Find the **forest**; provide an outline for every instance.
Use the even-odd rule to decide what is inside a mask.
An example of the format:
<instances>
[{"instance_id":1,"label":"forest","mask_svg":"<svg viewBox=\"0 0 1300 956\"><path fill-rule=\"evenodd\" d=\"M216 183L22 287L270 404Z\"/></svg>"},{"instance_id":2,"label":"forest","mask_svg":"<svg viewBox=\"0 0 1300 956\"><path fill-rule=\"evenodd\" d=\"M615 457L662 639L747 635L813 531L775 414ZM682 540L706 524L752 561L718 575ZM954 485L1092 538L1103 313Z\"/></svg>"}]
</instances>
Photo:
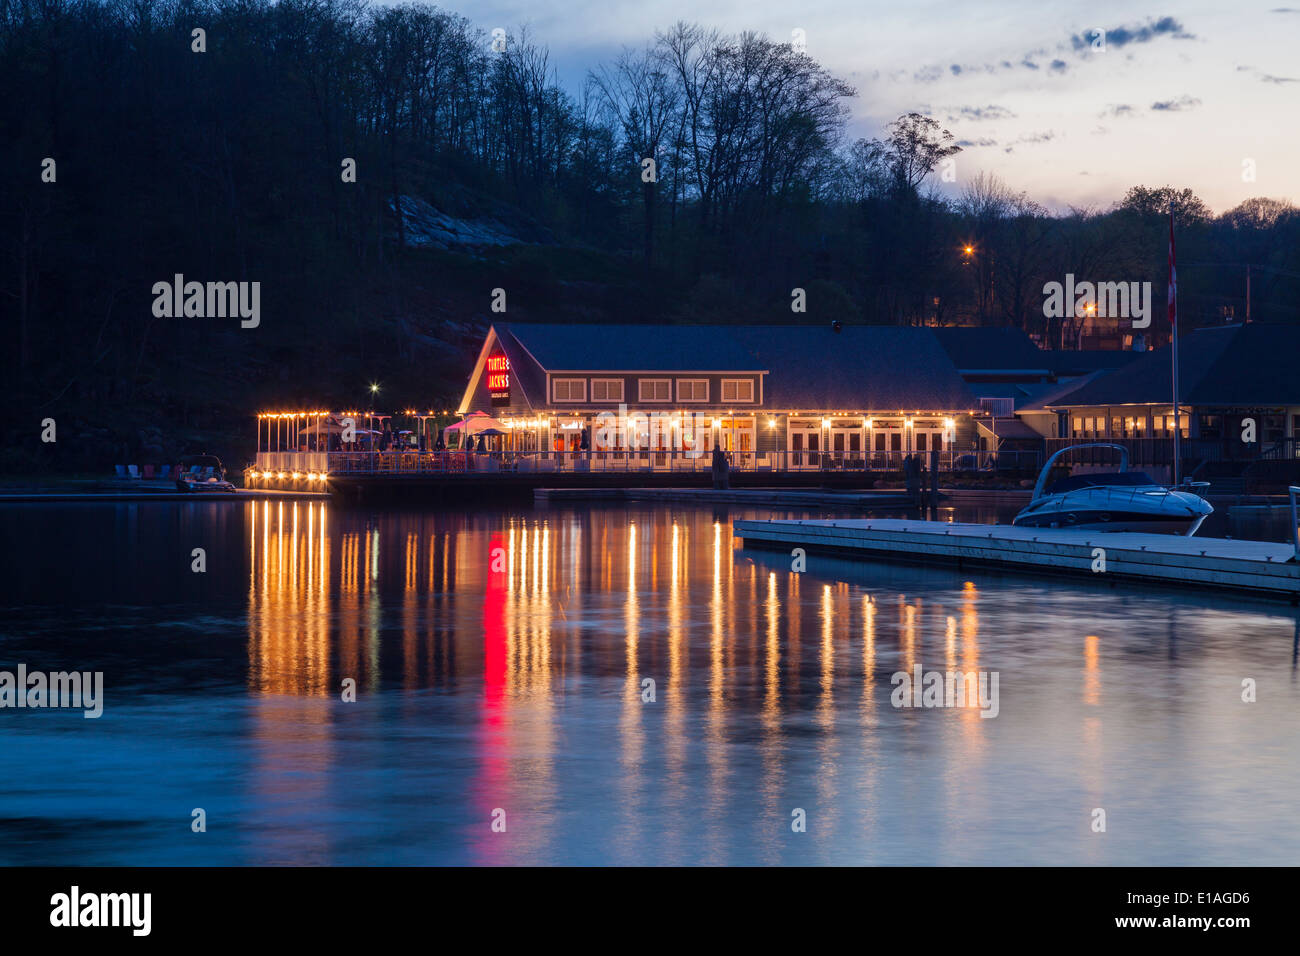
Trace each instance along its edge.
<instances>
[{"instance_id":1,"label":"forest","mask_svg":"<svg viewBox=\"0 0 1300 956\"><path fill-rule=\"evenodd\" d=\"M949 324L1014 325L1051 347L1069 346L1069 321L1043 316L1043 284L1066 276L1152 282L1163 303L1169 205L1179 222L1179 311L1186 328L1244 318L1247 267L1254 321L1296 321L1300 278L1300 210L1264 196L1216 213L1181 184L1135 184L1109 207L1051 211L990 173L966 173L956 138L933 117L906 111L870 140L847 134L855 90L791 44L679 22L589 69L578 89L561 84L542 36L484 25L430 4L376 5L357 0L0 0L0 310L7 333L2 387L20 414L6 418L0 470L98 467L110 459L210 450L239 457L259 408L454 407L486 323L506 321ZM232 319L155 316L151 288L178 275L209 281L260 283L261 323L251 329ZM61 423L58 448L41 447L38 422L49 416ZM507 314L492 314L493 289L506 290ZM806 312L791 312L793 288L806 290Z\"/></svg>"}]
</instances>

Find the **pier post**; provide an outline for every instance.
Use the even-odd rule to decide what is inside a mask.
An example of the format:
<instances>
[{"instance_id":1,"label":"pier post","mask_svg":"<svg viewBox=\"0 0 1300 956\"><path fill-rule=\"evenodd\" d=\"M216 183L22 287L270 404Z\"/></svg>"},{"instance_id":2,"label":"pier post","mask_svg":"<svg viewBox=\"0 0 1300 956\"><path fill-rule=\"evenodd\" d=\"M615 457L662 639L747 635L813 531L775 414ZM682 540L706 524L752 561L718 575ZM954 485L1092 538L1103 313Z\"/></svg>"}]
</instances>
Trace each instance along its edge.
<instances>
[{"instance_id":1,"label":"pier post","mask_svg":"<svg viewBox=\"0 0 1300 956\"><path fill-rule=\"evenodd\" d=\"M930 449L930 510L936 513L939 499L938 482L940 456L937 448Z\"/></svg>"}]
</instances>

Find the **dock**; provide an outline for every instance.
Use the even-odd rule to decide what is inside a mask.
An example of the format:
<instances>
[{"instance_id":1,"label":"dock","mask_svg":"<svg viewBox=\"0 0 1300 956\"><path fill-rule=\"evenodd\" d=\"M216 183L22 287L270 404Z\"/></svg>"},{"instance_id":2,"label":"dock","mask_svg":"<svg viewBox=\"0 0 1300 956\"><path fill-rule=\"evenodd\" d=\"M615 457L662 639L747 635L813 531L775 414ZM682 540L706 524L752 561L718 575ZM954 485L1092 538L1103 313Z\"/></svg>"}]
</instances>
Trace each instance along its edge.
<instances>
[{"instance_id":1,"label":"dock","mask_svg":"<svg viewBox=\"0 0 1300 956\"><path fill-rule=\"evenodd\" d=\"M876 509L904 509L917 507L915 499L902 492L843 492L781 488L752 488L717 490L709 488L664 488L644 487L612 488L561 488L548 487L534 489L534 501L540 504L573 502L612 501L648 501L686 503L703 505L724 503L756 506L842 510L860 512Z\"/></svg>"},{"instance_id":2,"label":"dock","mask_svg":"<svg viewBox=\"0 0 1300 956\"><path fill-rule=\"evenodd\" d=\"M1300 603L1300 563L1293 545L1269 542L1151 534L1017 528L1012 526L897 519L847 519L839 520L740 520L733 522L733 534L749 546L788 551L792 549L877 560L980 566L1019 571L1067 574L1248 593Z\"/></svg>"}]
</instances>

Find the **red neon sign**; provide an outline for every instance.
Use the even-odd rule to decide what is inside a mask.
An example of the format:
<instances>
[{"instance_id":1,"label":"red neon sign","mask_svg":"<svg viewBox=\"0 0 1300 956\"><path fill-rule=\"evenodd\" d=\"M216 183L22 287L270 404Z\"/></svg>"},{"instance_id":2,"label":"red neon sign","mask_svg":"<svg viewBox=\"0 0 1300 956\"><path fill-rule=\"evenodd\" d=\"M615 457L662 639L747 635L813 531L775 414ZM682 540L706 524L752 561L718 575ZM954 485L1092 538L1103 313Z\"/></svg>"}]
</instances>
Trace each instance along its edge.
<instances>
[{"instance_id":1,"label":"red neon sign","mask_svg":"<svg viewBox=\"0 0 1300 956\"><path fill-rule=\"evenodd\" d=\"M496 354L488 357L486 366L488 391L495 395L509 392L509 365L507 357L503 354Z\"/></svg>"}]
</instances>

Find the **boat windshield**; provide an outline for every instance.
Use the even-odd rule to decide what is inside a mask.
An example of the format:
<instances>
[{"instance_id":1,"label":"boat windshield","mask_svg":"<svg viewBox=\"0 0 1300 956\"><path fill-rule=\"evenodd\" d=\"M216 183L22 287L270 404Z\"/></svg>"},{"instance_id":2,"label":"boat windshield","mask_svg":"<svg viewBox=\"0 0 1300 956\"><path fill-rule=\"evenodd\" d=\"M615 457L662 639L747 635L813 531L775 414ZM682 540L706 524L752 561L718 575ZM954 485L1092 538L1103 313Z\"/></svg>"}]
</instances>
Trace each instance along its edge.
<instances>
[{"instance_id":1,"label":"boat windshield","mask_svg":"<svg viewBox=\"0 0 1300 956\"><path fill-rule=\"evenodd\" d=\"M1158 484L1148 475L1141 472L1128 472L1120 473L1112 472L1070 476L1059 480L1047 489L1047 494L1056 494L1074 490L1092 487L1119 486L1149 486Z\"/></svg>"}]
</instances>

